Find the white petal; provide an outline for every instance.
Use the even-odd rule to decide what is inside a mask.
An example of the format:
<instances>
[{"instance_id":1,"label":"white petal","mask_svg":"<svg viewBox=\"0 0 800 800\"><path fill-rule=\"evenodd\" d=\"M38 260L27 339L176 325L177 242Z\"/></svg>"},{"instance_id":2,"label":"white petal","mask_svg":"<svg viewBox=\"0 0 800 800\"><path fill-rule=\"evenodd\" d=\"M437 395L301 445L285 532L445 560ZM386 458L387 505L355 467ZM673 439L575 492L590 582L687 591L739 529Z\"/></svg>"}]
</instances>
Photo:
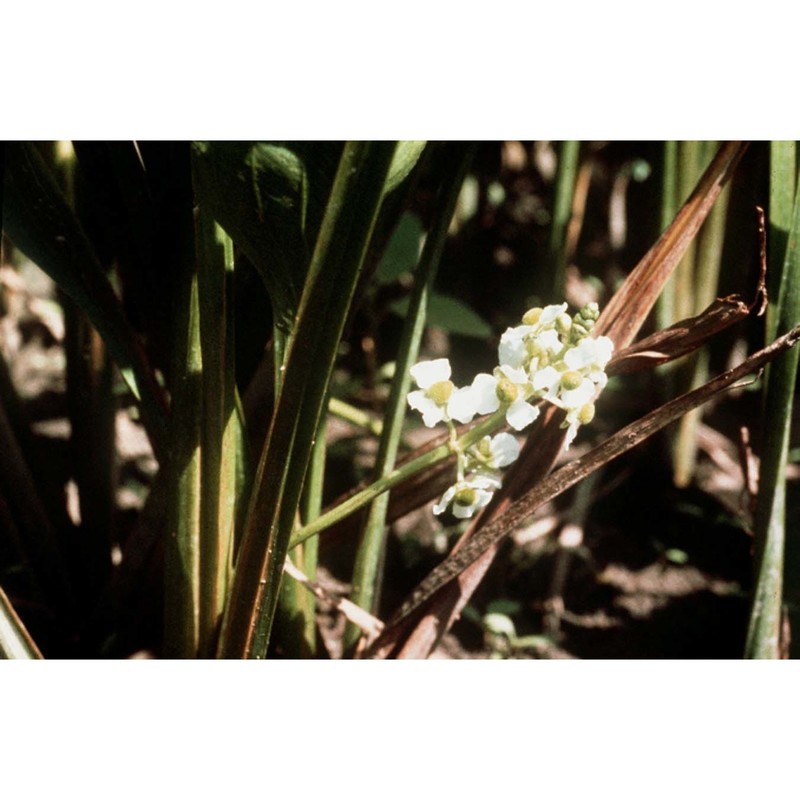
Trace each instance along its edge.
<instances>
[{"instance_id":1,"label":"white petal","mask_svg":"<svg viewBox=\"0 0 800 800\"><path fill-rule=\"evenodd\" d=\"M515 461L519 455L520 447L515 437L508 433L503 432L493 437L490 443L491 460L490 465L495 468L501 468L507 466Z\"/></svg>"},{"instance_id":2,"label":"white petal","mask_svg":"<svg viewBox=\"0 0 800 800\"><path fill-rule=\"evenodd\" d=\"M436 515L440 515L446 510L457 491L457 487L455 485L448 488L438 503L433 506L433 513Z\"/></svg>"},{"instance_id":3,"label":"white petal","mask_svg":"<svg viewBox=\"0 0 800 800\"><path fill-rule=\"evenodd\" d=\"M566 365L572 370L580 370L584 368L592 366L595 362L596 351L595 342L597 341L587 336L577 345L568 349L565 353L563 359Z\"/></svg>"},{"instance_id":4,"label":"white petal","mask_svg":"<svg viewBox=\"0 0 800 800\"><path fill-rule=\"evenodd\" d=\"M485 414L492 413L499 408L500 402L496 392L497 380L491 375L480 373L474 379L471 387L474 395L476 406L476 413L481 414Z\"/></svg>"},{"instance_id":5,"label":"white petal","mask_svg":"<svg viewBox=\"0 0 800 800\"><path fill-rule=\"evenodd\" d=\"M521 368L515 368L508 365L500 365L499 368L500 373L517 385L525 385L528 381L528 377L526 371Z\"/></svg>"},{"instance_id":6,"label":"white petal","mask_svg":"<svg viewBox=\"0 0 800 800\"><path fill-rule=\"evenodd\" d=\"M444 358L428 361L419 362L410 369L410 373L420 388L425 389L440 381L449 380L451 373L451 368L448 359Z\"/></svg>"},{"instance_id":7,"label":"white petal","mask_svg":"<svg viewBox=\"0 0 800 800\"><path fill-rule=\"evenodd\" d=\"M471 387L462 387L453 392L447 404L447 412L450 417L462 423L466 423L470 422L478 411L478 403L476 394Z\"/></svg>"},{"instance_id":8,"label":"white petal","mask_svg":"<svg viewBox=\"0 0 800 800\"><path fill-rule=\"evenodd\" d=\"M535 340L539 345L548 351L553 354L558 353L562 348L562 343L559 337L558 332L554 329L549 329L539 333L536 337Z\"/></svg>"},{"instance_id":9,"label":"white petal","mask_svg":"<svg viewBox=\"0 0 800 800\"><path fill-rule=\"evenodd\" d=\"M476 489L476 499L474 503L465 507L454 502L453 509L453 513L455 517L462 519L471 518L476 510L482 508L488 504L493 496L493 492Z\"/></svg>"},{"instance_id":10,"label":"white petal","mask_svg":"<svg viewBox=\"0 0 800 800\"><path fill-rule=\"evenodd\" d=\"M544 326L554 323L558 316L567 310L567 302L559 305L549 305L544 308L539 318L538 323L539 325Z\"/></svg>"},{"instance_id":11,"label":"white petal","mask_svg":"<svg viewBox=\"0 0 800 800\"><path fill-rule=\"evenodd\" d=\"M597 359L596 363L600 368L605 368L606 364L610 361L613 354L614 346L613 340L605 336L595 338L597 350Z\"/></svg>"},{"instance_id":12,"label":"white petal","mask_svg":"<svg viewBox=\"0 0 800 800\"><path fill-rule=\"evenodd\" d=\"M575 438L580 424L576 421L568 427L566 435L564 449L567 450Z\"/></svg>"},{"instance_id":13,"label":"white petal","mask_svg":"<svg viewBox=\"0 0 800 800\"><path fill-rule=\"evenodd\" d=\"M445 418L445 411L439 406L421 390L417 390L409 393L407 399L410 407L415 410L419 411L422 415L425 426L432 427Z\"/></svg>"},{"instance_id":14,"label":"white petal","mask_svg":"<svg viewBox=\"0 0 800 800\"><path fill-rule=\"evenodd\" d=\"M561 374L553 367L548 366L536 372L532 378L532 383L534 391L538 392L545 391L545 397L549 399L554 393L560 382Z\"/></svg>"},{"instance_id":15,"label":"white petal","mask_svg":"<svg viewBox=\"0 0 800 800\"><path fill-rule=\"evenodd\" d=\"M581 407L592 400L595 394L596 388L593 382L588 379L584 379L580 385L575 389L562 391L559 396L561 403L565 409L576 409Z\"/></svg>"},{"instance_id":16,"label":"white petal","mask_svg":"<svg viewBox=\"0 0 800 800\"><path fill-rule=\"evenodd\" d=\"M501 487L501 481L496 476L486 474L470 476L466 482L471 487L474 489L488 489L495 490Z\"/></svg>"},{"instance_id":17,"label":"white petal","mask_svg":"<svg viewBox=\"0 0 800 800\"><path fill-rule=\"evenodd\" d=\"M498 349L498 356L500 365L506 365L517 368L522 366L525 362L527 358L527 351L525 345L525 336L533 332L533 326L529 326L521 325L514 328L508 328L501 337Z\"/></svg>"},{"instance_id":18,"label":"white petal","mask_svg":"<svg viewBox=\"0 0 800 800\"><path fill-rule=\"evenodd\" d=\"M511 404L506 413L506 420L510 426L519 431L522 430L535 420L540 414L538 407L533 406L521 399Z\"/></svg>"}]
</instances>

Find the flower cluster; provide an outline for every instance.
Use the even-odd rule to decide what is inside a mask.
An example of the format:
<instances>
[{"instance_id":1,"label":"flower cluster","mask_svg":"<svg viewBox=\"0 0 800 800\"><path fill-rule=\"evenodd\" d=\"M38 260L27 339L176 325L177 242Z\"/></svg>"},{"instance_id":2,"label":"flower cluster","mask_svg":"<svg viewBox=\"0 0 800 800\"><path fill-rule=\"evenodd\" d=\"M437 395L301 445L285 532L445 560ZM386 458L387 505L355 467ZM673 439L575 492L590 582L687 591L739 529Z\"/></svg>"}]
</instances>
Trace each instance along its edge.
<instances>
[{"instance_id":1,"label":"flower cluster","mask_svg":"<svg viewBox=\"0 0 800 800\"><path fill-rule=\"evenodd\" d=\"M573 442L580 425L589 423L595 417L594 401L607 382L605 368L612 355L613 343L608 337L592 337L591 332L599 313L596 302L588 304L572 317L567 312L567 303L528 310L519 325L507 329L501 338L498 350L499 365L489 374L478 374L469 386L459 388L450 380L451 368L447 359L420 362L409 370L418 387L408 395L408 405L422 414L424 424L429 427L444 421L450 429L453 447L458 456L458 478L434 507L434 513L439 515L450 507L457 518L467 518L489 503L493 493L501 484L499 470L513 462L519 454L519 445L514 437L507 433L484 437L478 444L463 451L459 444L453 420L467 424L477 415L494 414L502 409L506 422L516 431L522 431L539 416L541 400L565 410L566 448Z\"/></svg>"}]
</instances>

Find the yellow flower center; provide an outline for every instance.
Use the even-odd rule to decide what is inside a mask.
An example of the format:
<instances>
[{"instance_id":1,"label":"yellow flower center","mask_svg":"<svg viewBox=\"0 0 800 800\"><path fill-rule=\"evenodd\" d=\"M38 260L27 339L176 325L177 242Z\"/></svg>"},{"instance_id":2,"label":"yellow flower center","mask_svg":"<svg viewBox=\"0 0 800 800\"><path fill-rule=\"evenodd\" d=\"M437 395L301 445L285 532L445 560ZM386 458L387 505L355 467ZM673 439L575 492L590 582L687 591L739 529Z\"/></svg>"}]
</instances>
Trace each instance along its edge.
<instances>
[{"instance_id":1,"label":"yellow flower center","mask_svg":"<svg viewBox=\"0 0 800 800\"><path fill-rule=\"evenodd\" d=\"M461 506L471 506L475 504L477 500L477 494L476 490L469 486L465 486L458 490L455 496L455 503Z\"/></svg>"},{"instance_id":2,"label":"yellow flower center","mask_svg":"<svg viewBox=\"0 0 800 800\"><path fill-rule=\"evenodd\" d=\"M427 389L427 394L437 405L442 406L446 404L455 388L453 383L449 380L445 380L434 383Z\"/></svg>"},{"instance_id":3,"label":"yellow flower center","mask_svg":"<svg viewBox=\"0 0 800 800\"><path fill-rule=\"evenodd\" d=\"M561 384L564 389L569 390L577 389L583 383L583 377L580 372L573 370L567 370L561 377Z\"/></svg>"}]
</instances>

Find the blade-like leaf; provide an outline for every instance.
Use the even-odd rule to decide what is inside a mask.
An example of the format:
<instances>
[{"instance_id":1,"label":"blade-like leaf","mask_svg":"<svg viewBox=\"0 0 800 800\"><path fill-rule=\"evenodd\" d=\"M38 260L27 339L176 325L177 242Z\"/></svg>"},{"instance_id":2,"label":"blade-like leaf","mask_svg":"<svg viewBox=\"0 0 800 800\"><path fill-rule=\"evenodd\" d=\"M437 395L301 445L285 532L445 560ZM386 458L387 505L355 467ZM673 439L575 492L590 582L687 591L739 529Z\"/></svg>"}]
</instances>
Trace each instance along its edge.
<instances>
[{"instance_id":1,"label":"blade-like leaf","mask_svg":"<svg viewBox=\"0 0 800 800\"><path fill-rule=\"evenodd\" d=\"M395 143L349 143L344 149L307 277L286 362L285 377L257 473L223 627L220 653L227 657L263 657L266 653L288 546L306 472L340 338L367 250L395 147Z\"/></svg>"},{"instance_id":2,"label":"blade-like leaf","mask_svg":"<svg viewBox=\"0 0 800 800\"><path fill-rule=\"evenodd\" d=\"M163 456L166 415L162 395L156 383L139 342L127 322L120 303L102 269L87 238L39 153L29 143L8 143L6 157L4 212L3 222L7 233L15 245L51 277L65 293L69 295L87 315L106 343L112 356L129 386L141 404L142 418L156 453Z\"/></svg>"}]
</instances>

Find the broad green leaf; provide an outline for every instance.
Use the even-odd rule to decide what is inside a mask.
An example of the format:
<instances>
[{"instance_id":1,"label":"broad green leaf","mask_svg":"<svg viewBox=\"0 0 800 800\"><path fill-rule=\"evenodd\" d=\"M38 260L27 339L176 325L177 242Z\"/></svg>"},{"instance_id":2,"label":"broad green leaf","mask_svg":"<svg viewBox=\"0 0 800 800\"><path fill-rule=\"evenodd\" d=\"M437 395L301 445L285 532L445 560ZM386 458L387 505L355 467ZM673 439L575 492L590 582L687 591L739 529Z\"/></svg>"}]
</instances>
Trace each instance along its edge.
<instances>
[{"instance_id":1,"label":"broad green leaf","mask_svg":"<svg viewBox=\"0 0 800 800\"><path fill-rule=\"evenodd\" d=\"M483 339L491 336L492 332L491 326L471 308L461 301L447 295L436 293L431 293L428 304L428 323L440 327L448 333ZM391 310L399 316L405 317L408 310L409 302L406 297L390 305Z\"/></svg>"},{"instance_id":2,"label":"broad green leaf","mask_svg":"<svg viewBox=\"0 0 800 800\"><path fill-rule=\"evenodd\" d=\"M381 284L395 283L402 274L412 272L419 258L424 230L419 217L407 211L401 218L389 242L376 271L376 280Z\"/></svg>"},{"instance_id":3,"label":"broad green leaf","mask_svg":"<svg viewBox=\"0 0 800 800\"><path fill-rule=\"evenodd\" d=\"M269 292L277 325L288 333L300 297L312 250L342 148L338 142L286 143L252 142L196 142L194 146L196 188L199 200L222 226L257 269Z\"/></svg>"}]
</instances>

